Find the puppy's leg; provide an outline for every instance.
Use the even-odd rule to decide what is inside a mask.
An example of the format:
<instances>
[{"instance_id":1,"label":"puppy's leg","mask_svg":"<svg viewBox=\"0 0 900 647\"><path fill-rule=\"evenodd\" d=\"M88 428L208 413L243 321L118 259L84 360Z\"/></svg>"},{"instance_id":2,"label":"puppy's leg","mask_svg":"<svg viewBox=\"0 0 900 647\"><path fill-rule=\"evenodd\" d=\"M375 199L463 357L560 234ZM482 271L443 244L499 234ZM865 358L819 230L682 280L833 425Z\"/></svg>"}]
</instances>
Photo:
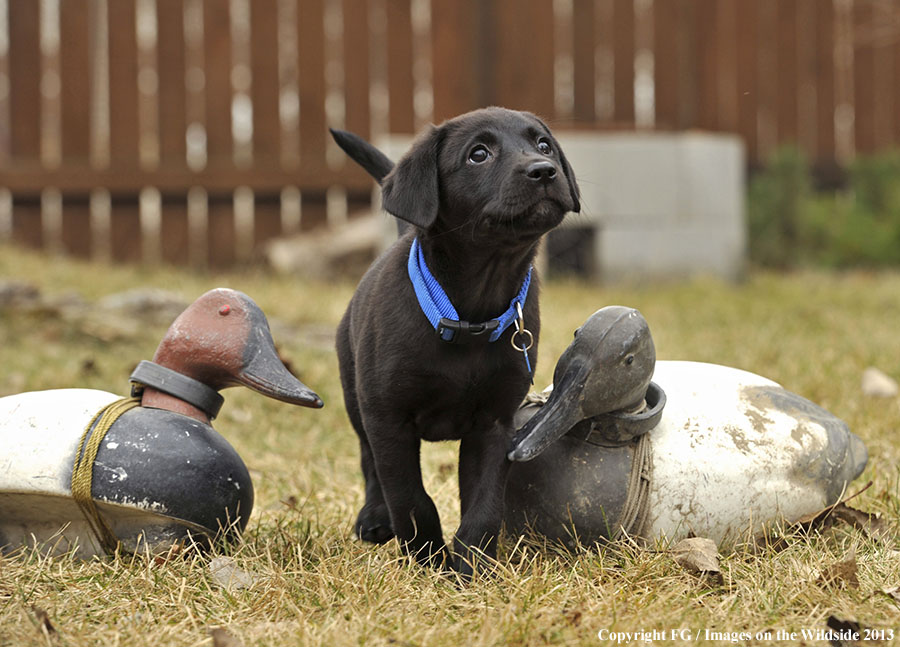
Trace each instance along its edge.
<instances>
[{"instance_id":1,"label":"puppy's leg","mask_svg":"<svg viewBox=\"0 0 900 647\"><path fill-rule=\"evenodd\" d=\"M357 408L348 406L348 413L359 438L361 453L361 465L365 481L365 503L358 514L355 526L355 532L360 539L369 542L379 544L389 541L394 535L391 524L389 511L385 502L381 484L378 477L372 450L370 446Z\"/></svg>"},{"instance_id":2,"label":"puppy's leg","mask_svg":"<svg viewBox=\"0 0 900 647\"><path fill-rule=\"evenodd\" d=\"M414 556L419 563L439 567L446 562L447 556L444 544L439 516L436 507L424 488L420 466L420 440L410 431L400 425L380 424L372 432L369 437L382 490L389 512L394 533L406 553Z\"/></svg>"},{"instance_id":3,"label":"puppy's leg","mask_svg":"<svg viewBox=\"0 0 900 647\"><path fill-rule=\"evenodd\" d=\"M365 503L358 514L354 528L356 535L362 540L374 543L385 543L393 537L389 514L378 478L372 453L366 434L361 414L356 386L356 364L350 341L349 318L346 314L337 328L336 347L339 359L339 368L346 410L359 439L361 452L361 466L365 481Z\"/></svg>"},{"instance_id":4,"label":"puppy's leg","mask_svg":"<svg viewBox=\"0 0 900 647\"><path fill-rule=\"evenodd\" d=\"M485 432L469 434L462 439L460 447L459 478L461 509L461 523L454 540L454 568L465 575L471 575L480 561L496 558L496 545L502 521L504 489L510 465L506 457L507 446L514 430L497 424Z\"/></svg>"}]
</instances>

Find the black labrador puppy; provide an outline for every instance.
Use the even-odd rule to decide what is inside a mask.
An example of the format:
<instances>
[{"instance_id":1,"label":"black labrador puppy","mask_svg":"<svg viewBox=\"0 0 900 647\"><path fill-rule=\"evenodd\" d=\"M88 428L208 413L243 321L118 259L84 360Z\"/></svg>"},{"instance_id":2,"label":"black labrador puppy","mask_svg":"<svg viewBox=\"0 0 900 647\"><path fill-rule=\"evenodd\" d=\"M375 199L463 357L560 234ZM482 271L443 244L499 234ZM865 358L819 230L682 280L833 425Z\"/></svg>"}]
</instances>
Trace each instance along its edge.
<instances>
[{"instance_id":1,"label":"black labrador puppy","mask_svg":"<svg viewBox=\"0 0 900 647\"><path fill-rule=\"evenodd\" d=\"M514 432L512 417L530 386L540 331L537 278L531 269L540 236L560 223L567 211L579 211L579 193L572 170L549 128L533 114L491 107L461 115L423 133L396 166L376 148L350 133L332 132L345 151L382 183L383 209L412 225L370 268L363 277L337 330L337 349L346 409L360 440L366 499L354 527L359 538L380 544L396 536L404 549L422 563L441 564L447 558L438 511L423 487L419 455L421 441L460 440L459 477L461 524L455 535L453 568L470 575L479 556L494 557L501 523L503 493L509 465L505 456Z\"/></svg>"}]
</instances>

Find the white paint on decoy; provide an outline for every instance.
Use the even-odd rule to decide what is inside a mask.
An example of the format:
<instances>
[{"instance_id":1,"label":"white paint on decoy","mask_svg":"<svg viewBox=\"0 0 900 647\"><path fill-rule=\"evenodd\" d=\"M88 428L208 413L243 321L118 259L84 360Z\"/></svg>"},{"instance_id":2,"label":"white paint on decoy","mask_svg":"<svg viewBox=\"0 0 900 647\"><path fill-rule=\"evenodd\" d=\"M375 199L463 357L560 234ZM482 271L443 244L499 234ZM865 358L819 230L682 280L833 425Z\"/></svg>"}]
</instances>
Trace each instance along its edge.
<instances>
[{"instance_id":1,"label":"white paint on decoy","mask_svg":"<svg viewBox=\"0 0 900 647\"><path fill-rule=\"evenodd\" d=\"M863 444L840 420L768 379L746 371L719 365L686 361L658 361L653 379L666 392L667 402L660 422L651 432L653 474L649 495L649 515L643 533L648 538L678 539L690 535L712 538L718 543L736 542L758 534L778 518L792 522L834 503L865 466L867 455Z\"/></svg>"}]
</instances>

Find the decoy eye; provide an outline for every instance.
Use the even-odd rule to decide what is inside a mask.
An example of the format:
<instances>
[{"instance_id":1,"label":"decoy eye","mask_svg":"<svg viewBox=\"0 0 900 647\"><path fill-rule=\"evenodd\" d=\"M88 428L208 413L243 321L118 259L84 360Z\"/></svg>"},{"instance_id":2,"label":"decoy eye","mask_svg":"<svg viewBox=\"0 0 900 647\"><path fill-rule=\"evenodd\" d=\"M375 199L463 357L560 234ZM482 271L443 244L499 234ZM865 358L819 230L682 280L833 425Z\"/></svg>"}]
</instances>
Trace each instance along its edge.
<instances>
[{"instance_id":1,"label":"decoy eye","mask_svg":"<svg viewBox=\"0 0 900 647\"><path fill-rule=\"evenodd\" d=\"M628 355L625 360L626 365L632 365L634 361L634 355Z\"/></svg>"},{"instance_id":2,"label":"decoy eye","mask_svg":"<svg viewBox=\"0 0 900 647\"><path fill-rule=\"evenodd\" d=\"M226 316L230 313L231 309L231 308L228 304L224 304L219 308L218 313L222 316Z\"/></svg>"},{"instance_id":3,"label":"decoy eye","mask_svg":"<svg viewBox=\"0 0 900 647\"><path fill-rule=\"evenodd\" d=\"M481 164L487 161L491 156L490 150L482 144L475 145L469 153L468 161L473 164Z\"/></svg>"}]
</instances>

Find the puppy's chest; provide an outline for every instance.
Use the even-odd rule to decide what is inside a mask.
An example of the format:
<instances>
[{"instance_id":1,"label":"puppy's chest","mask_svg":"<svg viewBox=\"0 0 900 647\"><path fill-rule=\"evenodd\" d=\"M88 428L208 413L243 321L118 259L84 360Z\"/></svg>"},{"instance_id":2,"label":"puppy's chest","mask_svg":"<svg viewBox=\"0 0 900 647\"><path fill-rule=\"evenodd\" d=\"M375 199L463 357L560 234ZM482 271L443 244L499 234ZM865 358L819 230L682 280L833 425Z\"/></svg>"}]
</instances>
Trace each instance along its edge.
<instances>
[{"instance_id":1,"label":"puppy's chest","mask_svg":"<svg viewBox=\"0 0 900 647\"><path fill-rule=\"evenodd\" d=\"M513 367L501 366L467 366L457 370L428 372L422 375L421 389L418 397L411 399L408 411L421 437L431 441L457 439L470 433L482 431L499 421L508 424L527 391L528 385L527 377Z\"/></svg>"}]
</instances>

